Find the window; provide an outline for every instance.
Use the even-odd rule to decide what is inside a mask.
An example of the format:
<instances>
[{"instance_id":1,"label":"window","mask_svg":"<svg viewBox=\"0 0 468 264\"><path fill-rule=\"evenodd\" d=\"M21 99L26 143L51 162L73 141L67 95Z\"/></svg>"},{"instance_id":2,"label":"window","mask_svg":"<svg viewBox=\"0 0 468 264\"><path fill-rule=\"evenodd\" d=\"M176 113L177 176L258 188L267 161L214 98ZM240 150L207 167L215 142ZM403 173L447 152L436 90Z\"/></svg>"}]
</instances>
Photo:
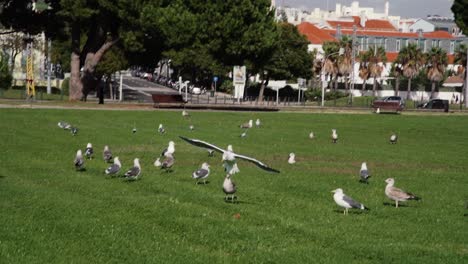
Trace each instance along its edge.
<instances>
[{"instance_id":1,"label":"window","mask_svg":"<svg viewBox=\"0 0 468 264\"><path fill-rule=\"evenodd\" d=\"M360 50L364 50L364 40L365 42L364 38L360 38Z\"/></svg>"},{"instance_id":2,"label":"window","mask_svg":"<svg viewBox=\"0 0 468 264\"><path fill-rule=\"evenodd\" d=\"M384 49L387 50L388 45L387 47L388 42L387 44L388 40L386 37L384 40Z\"/></svg>"},{"instance_id":3,"label":"window","mask_svg":"<svg viewBox=\"0 0 468 264\"><path fill-rule=\"evenodd\" d=\"M425 40L423 39L418 39L418 46L423 52L427 51L424 49L426 49Z\"/></svg>"},{"instance_id":4,"label":"window","mask_svg":"<svg viewBox=\"0 0 468 264\"><path fill-rule=\"evenodd\" d=\"M401 46L400 41L400 39L397 39L396 42L396 51L399 52L401 47L400 44Z\"/></svg>"},{"instance_id":5,"label":"window","mask_svg":"<svg viewBox=\"0 0 468 264\"><path fill-rule=\"evenodd\" d=\"M364 50L368 50L369 39L367 37L365 40Z\"/></svg>"},{"instance_id":6,"label":"window","mask_svg":"<svg viewBox=\"0 0 468 264\"><path fill-rule=\"evenodd\" d=\"M406 47L408 44L408 40L407 39L403 39L401 44L402 48Z\"/></svg>"},{"instance_id":7,"label":"window","mask_svg":"<svg viewBox=\"0 0 468 264\"><path fill-rule=\"evenodd\" d=\"M437 43L438 45L437 41L438 40L432 40L432 47L437 47Z\"/></svg>"}]
</instances>

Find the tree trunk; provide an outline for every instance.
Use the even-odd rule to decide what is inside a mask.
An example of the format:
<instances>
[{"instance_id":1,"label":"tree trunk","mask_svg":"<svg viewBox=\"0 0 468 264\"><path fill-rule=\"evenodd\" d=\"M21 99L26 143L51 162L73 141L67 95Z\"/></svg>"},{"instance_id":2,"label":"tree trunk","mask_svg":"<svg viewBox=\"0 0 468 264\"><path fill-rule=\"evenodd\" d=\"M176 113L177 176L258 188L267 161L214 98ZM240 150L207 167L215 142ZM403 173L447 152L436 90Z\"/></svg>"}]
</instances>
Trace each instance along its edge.
<instances>
[{"instance_id":1,"label":"tree trunk","mask_svg":"<svg viewBox=\"0 0 468 264\"><path fill-rule=\"evenodd\" d=\"M399 91L400 79L398 75L396 78L395 89L395 91L394 95L397 96L399 95Z\"/></svg>"},{"instance_id":2,"label":"tree trunk","mask_svg":"<svg viewBox=\"0 0 468 264\"><path fill-rule=\"evenodd\" d=\"M373 86L373 96L376 97L377 95L376 90L377 82L376 77L374 77Z\"/></svg>"},{"instance_id":3,"label":"tree trunk","mask_svg":"<svg viewBox=\"0 0 468 264\"><path fill-rule=\"evenodd\" d=\"M78 24L73 24L72 29L71 40L72 44L71 63L70 68L71 76L70 74L69 95L69 101L73 101L81 99L82 95L82 83L80 77L80 28Z\"/></svg>"},{"instance_id":4,"label":"tree trunk","mask_svg":"<svg viewBox=\"0 0 468 264\"><path fill-rule=\"evenodd\" d=\"M362 88L361 87L362 93L364 93L366 89L366 85L367 79L363 79Z\"/></svg>"},{"instance_id":5,"label":"tree trunk","mask_svg":"<svg viewBox=\"0 0 468 264\"><path fill-rule=\"evenodd\" d=\"M269 77L267 73L266 78L265 80L265 76L263 73L262 80L262 81L259 93L259 100L257 101L262 102L263 102L263 96L265 88L268 84L269 80Z\"/></svg>"},{"instance_id":6,"label":"tree trunk","mask_svg":"<svg viewBox=\"0 0 468 264\"><path fill-rule=\"evenodd\" d=\"M432 81L431 86L431 92L430 99L433 99L434 98L434 94L436 89L436 82L434 81Z\"/></svg>"},{"instance_id":7,"label":"tree trunk","mask_svg":"<svg viewBox=\"0 0 468 264\"><path fill-rule=\"evenodd\" d=\"M411 98L410 94L411 92L411 82L412 78L408 78L407 94L407 100L410 100Z\"/></svg>"}]
</instances>

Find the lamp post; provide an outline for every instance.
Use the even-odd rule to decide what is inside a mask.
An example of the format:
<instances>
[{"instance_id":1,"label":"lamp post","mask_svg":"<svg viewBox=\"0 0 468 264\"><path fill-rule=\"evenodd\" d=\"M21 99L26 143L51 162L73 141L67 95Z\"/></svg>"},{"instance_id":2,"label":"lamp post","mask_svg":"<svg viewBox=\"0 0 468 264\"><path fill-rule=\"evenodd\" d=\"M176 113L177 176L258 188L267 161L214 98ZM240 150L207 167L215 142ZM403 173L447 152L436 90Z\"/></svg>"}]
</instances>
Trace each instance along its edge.
<instances>
[{"instance_id":1,"label":"lamp post","mask_svg":"<svg viewBox=\"0 0 468 264\"><path fill-rule=\"evenodd\" d=\"M324 65L326 61L330 56L338 54L340 56L344 54L344 48L340 48L338 52L331 53L326 56L323 61L321 66L322 76L322 80L321 85L322 91L321 106L324 107L324 96L325 92L324 81L325 76L323 76L324 66Z\"/></svg>"}]
</instances>

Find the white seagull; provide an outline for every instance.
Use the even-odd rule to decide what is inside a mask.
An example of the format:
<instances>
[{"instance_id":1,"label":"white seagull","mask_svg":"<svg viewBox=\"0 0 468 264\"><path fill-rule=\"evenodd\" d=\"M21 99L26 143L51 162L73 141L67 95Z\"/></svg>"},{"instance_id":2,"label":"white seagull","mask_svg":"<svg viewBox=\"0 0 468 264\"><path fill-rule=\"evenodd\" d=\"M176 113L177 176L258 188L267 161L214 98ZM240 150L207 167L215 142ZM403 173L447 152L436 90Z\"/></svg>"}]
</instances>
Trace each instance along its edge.
<instances>
[{"instance_id":1,"label":"white seagull","mask_svg":"<svg viewBox=\"0 0 468 264\"><path fill-rule=\"evenodd\" d=\"M289 155L288 162L289 164L293 164L296 163L295 159L295 155L294 153L290 153Z\"/></svg>"},{"instance_id":2,"label":"white seagull","mask_svg":"<svg viewBox=\"0 0 468 264\"><path fill-rule=\"evenodd\" d=\"M389 178L384 181L387 183L385 190L385 193L388 198L395 201L395 205L397 209L398 207L398 202L400 201L415 200L420 200L420 198L411 193L406 192L398 188L394 187L395 182L393 178Z\"/></svg>"},{"instance_id":3,"label":"white seagull","mask_svg":"<svg viewBox=\"0 0 468 264\"><path fill-rule=\"evenodd\" d=\"M58 122L58 126L61 128L66 130L71 129L71 125L68 123L63 121L59 121L61 122Z\"/></svg>"},{"instance_id":4,"label":"white seagull","mask_svg":"<svg viewBox=\"0 0 468 264\"><path fill-rule=\"evenodd\" d=\"M109 145L105 145L103 152L103 157L104 161L109 163L112 159L112 154L108 146Z\"/></svg>"},{"instance_id":5,"label":"white seagull","mask_svg":"<svg viewBox=\"0 0 468 264\"><path fill-rule=\"evenodd\" d=\"M380 114L380 108L377 108L375 112L376 114Z\"/></svg>"},{"instance_id":6,"label":"white seagull","mask_svg":"<svg viewBox=\"0 0 468 264\"><path fill-rule=\"evenodd\" d=\"M255 123L257 128L261 126L261 122L260 119L257 119Z\"/></svg>"},{"instance_id":7,"label":"white seagull","mask_svg":"<svg viewBox=\"0 0 468 264\"><path fill-rule=\"evenodd\" d=\"M191 115L185 110L182 111L182 116L184 117L188 117Z\"/></svg>"},{"instance_id":8,"label":"white seagull","mask_svg":"<svg viewBox=\"0 0 468 264\"><path fill-rule=\"evenodd\" d=\"M119 172L121 168L121 164L118 156L114 158L114 163L111 165L105 170L105 174L110 175L115 175Z\"/></svg>"},{"instance_id":9,"label":"white seagull","mask_svg":"<svg viewBox=\"0 0 468 264\"><path fill-rule=\"evenodd\" d=\"M363 210L370 210L362 204L345 195L342 190L343 189L339 188L337 189L332 191L334 200L339 206L345 208L344 213L346 216L348 213L348 209L353 208L355 208Z\"/></svg>"},{"instance_id":10,"label":"white seagull","mask_svg":"<svg viewBox=\"0 0 468 264\"><path fill-rule=\"evenodd\" d=\"M196 183L197 185L201 179L202 181L203 179L204 184L206 184L206 180L208 177L210 173L210 171L208 163L204 162L201 166L201 168L192 173L192 178L197 180Z\"/></svg>"},{"instance_id":11,"label":"white seagull","mask_svg":"<svg viewBox=\"0 0 468 264\"><path fill-rule=\"evenodd\" d=\"M165 133L165 129L163 125L164 124L159 124L158 131L160 134L164 134Z\"/></svg>"},{"instance_id":12,"label":"white seagull","mask_svg":"<svg viewBox=\"0 0 468 264\"><path fill-rule=\"evenodd\" d=\"M361 164L360 175L360 182L362 182L368 184L368 180L371 176L368 170L366 162L364 162Z\"/></svg>"},{"instance_id":13,"label":"white seagull","mask_svg":"<svg viewBox=\"0 0 468 264\"><path fill-rule=\"evenodd\" d=\"M189 128L189 130L193 131L195 129L194 125L190 125Z\"/></svg>"},{"instance_id":14,"label":"white seagull","mask_svg":"<svg viewBox=\"0 0 468 264\"><path fill-rule=\"evenodd\" d=\"M76 154L76 156L74 160L74 163L76 170L81 171L85 169L84 164L85 162L83 158L82 151L80 150L78 150Z\"/></svg>"},{"instance_id":15,"label":"white seagull","mask_svg":"<svg viewBox=\"0 0 468 264\"><path fill-rule=\"evenodd\" d=\"M93 148L91 143L88 143L86 148L85 151L85 155L88 159L92 159L94 153Z\"/></svg>"},{"instance_id":16,"label":"white seagull","mask_svg":"<svg viewBox=\"0 0 468 264\"><path fill-rule=\"evenodd\" d=\"M160 167L162 164L159 157L155 160L154 165L156 167Z\"/></svg>"},{"instance_id":17,"label":"white seagull","mask_svg":"<svg viewBox=\"0 0 468 264\"><path fill-rule=\"evenodd\" d=\"M337 143L338 137L338 133L337 135L336 129L332 129L332 137L331 135L332 141L333 143Z\"/></svg>"},{"instance_id":18,"label":"white seagull","mask_svg":"<svg viewBox=\"0 0 468 264\"><path fill-rule=\"evenodd\" d=\"M191 139L180 136L179 135L180 138L189 143L195 146L200 147L207 149L211 149L215 151L219 152L223 154L223 161L226 160L235 160L235 158L237 158L248 161L253 163L257 166L264 170L271 172L279 173L280 171L277 170L272 168L260 161L256 159L246 156L234 153L231 146L226 150L220 148L215 145L206 142L201 140L195 139Z\"/></svg>"},{"instance_id":19,"label":"white seagull","mask_svg":"<svg viewBox=\"0 0 468 264\"><path fill-rule=\"evenodd\" d=\"M390 143L392 144L396 144L398 139L398 135L394 133L392 133L392 135L390 137Z\"/></svg>"},{"instance_id":20,"label":"white seagull","mask_svg":"<svg viewBox=\"0 0 468 264\"><path fill-rule=\"evenodd\" d=\"M310 132L309 135L309 136L310 139L314 139L315 135L314 137L314 132Z\"/></svg>"},{"instance_id":21,"label":"white seagull","mask_svg":"<svg viewBox=\"0 0 468 264\"><path fill-rule=\"evenodd\" d=\"M128 170L124 175L126 179L131 180L135 180L139 179L139 178L141 174L141 167L138 158L135 158L133 167Z\"/></svg>"},{"instance_id":22,"label":"white seagull","mask_svg":"<svg viewBox=\"0 0 468 264\"><path fill-rule=\"evenodd\" d=\"M252 128L253 124L253 120L249 120L248 122L241 125L240 124L240 128Z\"/></svg>"},{"instance_id":23,"label":"white seagull","mask_svg":"<svg viewBox=\"0 0 468 264\"><path fill-rule=\"evenodd\" d=\"M223 183L223 190L225 194L225 201L228 201L229 197L230 194L231 198L232 203L233 202L235 198L234 194L235 194L237 188L234 182L232 182L230 174L227 174Z\"/></svg>"},{"instance_id":24,"label":"white seagull","mask_svg":"<svg viewBox=\"0 0 468 264\"><path fill-rule=\"evenodd\" d=\"M161 156L166 156L167 153L172 155L173 157L175 150L175 143L172 141L171 140L168 144L168 147L162 151Z\"/></svg>"},{"instance_id":25,"label":"white seagull","mask_svg":"<svg viewBox=\"0 0 468 264\"><path fill-rule=\"evenodd\" d=\"M241 138L245 138L247 135L247 130L245 130L240 136Z\"/></svg>"},{"instance_id":26,"label":"white seagull","mask_svg":"<svg viewBox=\"0 0 468 264\"><path fill-rule=\"evenodd\" d=\"M223 154L222 156L223 166L228 174L233 175L239 172L241 172L240 171L237 165L237 161L236 161L232 146L233 145L228 145L227 149Z\"/></svg>"}]
</instances>

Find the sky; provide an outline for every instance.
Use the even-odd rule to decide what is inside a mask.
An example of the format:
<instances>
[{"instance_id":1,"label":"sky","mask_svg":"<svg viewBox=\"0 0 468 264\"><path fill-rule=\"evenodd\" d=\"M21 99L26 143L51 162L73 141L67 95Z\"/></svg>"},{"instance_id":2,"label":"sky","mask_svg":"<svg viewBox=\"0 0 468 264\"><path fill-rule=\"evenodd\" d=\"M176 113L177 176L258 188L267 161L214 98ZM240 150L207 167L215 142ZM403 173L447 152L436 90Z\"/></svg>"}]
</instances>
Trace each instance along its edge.
<instances>
[{"instance_id":1,"label":"sky","mask_svg":"<svg viewBox=\"0 0 468 264\"><path fill-rule=\"evenodd\" d=\"M390 8L389 13L391 15L400 16L403 18L424 18L428 15L437 15L449 17L454 17L450 9L453 3L453 0L389 0L389 4ZM326 10L328 2L329 10L335 10L335 4L339 3L346 6L351 6L352 0L276 0L276 5L279 6L284 2L284 6L303 8L310 10L317 7ZM360 0L359 3L360 7L373 7L375 12L383 13L385 0Z\"/></svg>"}]
</instances>

